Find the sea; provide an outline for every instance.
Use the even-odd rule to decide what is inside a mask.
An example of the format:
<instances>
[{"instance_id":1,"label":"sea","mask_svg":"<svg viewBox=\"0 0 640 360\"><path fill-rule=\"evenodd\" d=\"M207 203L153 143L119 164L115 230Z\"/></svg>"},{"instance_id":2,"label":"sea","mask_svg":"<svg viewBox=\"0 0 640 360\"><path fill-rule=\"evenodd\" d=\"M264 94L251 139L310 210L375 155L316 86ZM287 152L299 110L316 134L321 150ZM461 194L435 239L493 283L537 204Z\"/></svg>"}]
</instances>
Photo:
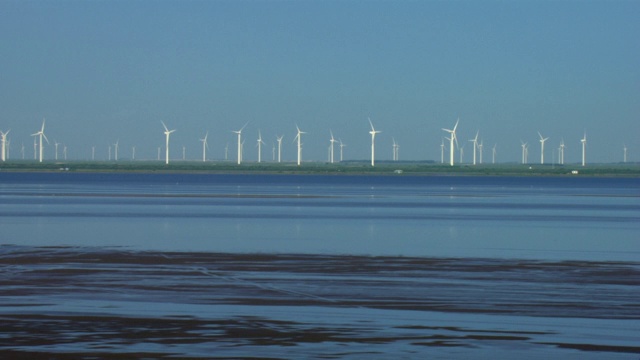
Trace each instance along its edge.
<instances>
[{"instance_id":1,"label":"sea","mask_svg":"<svg viewBox=\"0 0 640 360\"><path fill-rule=\"evenodd\" d=\"M623 177L547 176L467 176L235 174L0 172L0 357L34 359L301 359L640 359L640 179Z\"/></svg>"}]
</instances>

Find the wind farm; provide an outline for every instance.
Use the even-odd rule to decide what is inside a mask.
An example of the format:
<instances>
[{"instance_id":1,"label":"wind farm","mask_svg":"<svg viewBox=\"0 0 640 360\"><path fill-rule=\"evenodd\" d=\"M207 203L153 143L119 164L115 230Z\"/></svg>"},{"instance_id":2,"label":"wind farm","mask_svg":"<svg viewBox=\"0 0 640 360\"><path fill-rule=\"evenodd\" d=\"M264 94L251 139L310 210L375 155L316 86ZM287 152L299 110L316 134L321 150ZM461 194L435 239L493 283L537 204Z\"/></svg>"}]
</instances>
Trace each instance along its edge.
<instances>
[{"instance_id":1,"label":"wind farm","mask_svg":"<svg viewBox=\"0 0 640 360\"><path fill-rule=\"evenodd\" d=\"M402 174L427 174L444 172L466 174L474 173L467 166L477 167L477 174L521 173L526 174L580 174L589 173L589 168L601 173L607 164L586 164L586 130L578 140L582 146L580 161L571 164L565 161L565 141L562 135L558 149L553 149L553 162L545 161L545 142L550 138L537 131L540 148L540 163L535 165L528 162L529 149L528 141L520 140L520 146L511 143L500 145L502 149L510 147L513 154L520 148L520 158L498 161L496 156L498 143L493 144L490 164L483 164L483 140L479 138L480 130L476 130L474 136L469 141L472 147L472 161L466 164L464 157L464 146L459 146L457 138L461 128L461 119L456 120L452 128L442 128L449 136L440 137L439 152L430 158L414 160L399 160L399 145L393 135L386 139L380 130L376 129L371 119L367 117L370 139L370 159L345 158L346 143L340 138L336 138L332 129L327 129L329 133L329 144L325 159L308 159L303 161L303 135L308 135L296 124L294 140L296 158L283 158L283 135L278 135L272 147L272 155L270 161L263 158L262 146L266 144L259 129L256 141L257 154L253 160L244 161L244 140L241 133L249 126L248 121L238 130L230 130L237 138L237 158L234 166L227 160L228 145L210 159L209 131L202 137L197 139L202 147L200 159L186 158L186 145L182 145L182 158L171 159L170 136L177 130L168 128L165 122L161 121L164 138L164 147L158 147L157 161L165 160L163 170L180 171L233 171L306 172L349 173L379 173L392 172L400 169ZM34 158L38 165L25 159L16 159L9 157L10 131L0 131L0 147L3 169L51 169L62 162L72 165L75 169L117 169L130 171L138 168L142 171L156 168L158 164L150 158L136 158L137 145L131 145L131 157L121 160L119 153L121 139L108 143L108 158L104 160L96 159L96 146L92 144L85 158L67 158L67 146L56 140L52 145L54 149L52 159L45 159L45 149L48 139L44 129L47 121L43 120L39 131L31 134L34 139ZM392 150L389 157L378 159L376 155L376 142L380 139L389 141ZM624 144L624 152L619 167L626 167L622 173L627 174L637 163L628 161L628 146ZM449 151L449 163L445 164L445 151ZM361 166L368 161L371 169L366 170ZM63 145L63 161L60 155L59 145ZM459 156L458 162L454 162L456 148ZM336 156L335 146L339 146L339 156ZM159 155L164 148L164 159ZM292 170L291 165L295 165L296 170ZM201 165L193 164L197 160Z\"/></svg>"}]
</instances>

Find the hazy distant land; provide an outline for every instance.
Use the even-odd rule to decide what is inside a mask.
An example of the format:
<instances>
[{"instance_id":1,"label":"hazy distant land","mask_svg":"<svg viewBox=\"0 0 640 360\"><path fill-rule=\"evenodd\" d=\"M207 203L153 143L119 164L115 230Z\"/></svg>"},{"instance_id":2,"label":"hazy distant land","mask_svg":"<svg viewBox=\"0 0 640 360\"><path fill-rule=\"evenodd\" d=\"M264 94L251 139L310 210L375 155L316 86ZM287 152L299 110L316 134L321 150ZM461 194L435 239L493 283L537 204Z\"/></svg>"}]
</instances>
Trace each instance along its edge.
<instances>
[{"instance_id":1,"label":"hazy distant land","mask_svg":"<svg viewBox=\"0 0 640 360\"><path fill-rule=\"evenodd\" d=\"M640 163L630 163L590 164L584 167L579 164L560 165L556 164L518 164L514 163L492 164L465 164L452 166L435 162L379 161L374 168L366 160L361 161L347 161L338 163L308 162L299 166L291 162L284 163L268 162L246 162L240 165L230 161L175 161L168 165L158 161L121 161L117 162L101 161L53 161L38 163L31 161L9 161L0 165L0 171L64 171L87 172L135 172L148 173L159 172L182 173L262 173L285 174L325 174L338 175L342 174L393 175L397 176L410 175L485 175L498 176L502 175L521 176L549 175L554 176L619 176L640 177Z\"/></svg>"}]
</instances>

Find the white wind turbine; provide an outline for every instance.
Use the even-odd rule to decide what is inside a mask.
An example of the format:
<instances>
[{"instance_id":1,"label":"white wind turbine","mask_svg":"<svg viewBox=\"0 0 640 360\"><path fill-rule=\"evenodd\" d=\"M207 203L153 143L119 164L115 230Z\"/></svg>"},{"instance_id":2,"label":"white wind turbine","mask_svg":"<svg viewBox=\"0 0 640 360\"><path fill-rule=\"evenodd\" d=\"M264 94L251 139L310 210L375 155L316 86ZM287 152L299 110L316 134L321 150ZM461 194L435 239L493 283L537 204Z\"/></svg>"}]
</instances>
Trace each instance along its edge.
<instances>
[{"instance_id":1,"label":"white wind turbine","mask_svg":"<svg viewBox=\"0 0 640 360\"><path fill-rule=\"evenodd\" d=\"M170 134L176 131L175 129L171 130L170 131L162 120L161 122L165 130L164 132L166 139L166 145L165 160L165 164L169 164L169 142Z\"/></svg>"},{"instance_id":2,"label":"white wind turbine","mask_svg":"<svg viewBox=\"0 0 640 360\"><path fill-rule=\"evenodd\" d=\"M264 143L266 145L262 139L260 129L259 131L259 135L257 140L258 156L258 163L261 163L261 147Z\"/></svg>"},{"instance_id":3,"label":"white wind turbine","mask_svg":"<svg viewBox=\"0 0 640 360\"><path fill-rule=\"evenodd\" d=\"M541 148L541 164L544 164L544 145L545 141L549 139L548 137L546 138L543 137L539 131L538 133L540 138Z\"/></svg>"},{"instance_id":4,"label":"white wind turbine","mask_svg":"<svg viewBox=\"0 0 640 360\"><path fill-rule=\"evenodd\" d=\"M454 140L457 145L456 129L458 125L459 121L459 119L458 119L452 130L443 128L442 130L446 131L446 132L450 133L450 137L446 139L450 140L450 165L453 166L454 164Z\"/></svg>"},{"instance_id":5,"label":"white wind turbine","mask_svg":"<svg viewBox=\"0 0 640 360\"><path fill-rule=\"evenodd\" d=\"M562 166L564 163L564 152L565 146L564 141L565 140L561 139L559 150L559 162Z\"/></svg>"},{"instance_id":6,"label":"white wind turbine","mask_svg":"<svg viewBox=\"0 0 640 360\"><path fill-rule=\"evenodd\" d=\"M492 163L495 164L496 154L497 152L496 147L497 149L497 144L494 144L494 147L492 149Z\"/></svg>"},{"instance_id":7,"label":"white wind turbine","mask_svg":"<svg viewBox=\"0 0 640 360\"><path fill-rule=\"evenodd\" d=\"M583 138L580 140L582 144L582 166L585 166L586 164L586 143L587 141L586 136L586 132L585 130Z\"/></svg>"},{"instance_id":8,"label":"white wind turbine","mask_svg":"<svg viewBox=\"0 0 640 360\"><path fill-rule=\"evenodd\" d=\"M281 161L281 156L282 140L284 136L285 135L280 135L282 136L277 136L278 150L278 163L282 162Z\"/></svg>"},{"instance_id":9,"label":"white wind turbine","mask_svg":"<svg viewBox=\"0 0 640 360\"><path fill-rule=\"evenodd\" d=\"M306 134L306 132L302 132L296 124L297 133L296 137L294 139L295 142L297 139L297 165L299 166L301 165L302 145L301 140L301 136L302 134Z\"/></svg>"},{"instance_id":10,"label":"white wind turbine","mask_svg":"<svg viewBox=\"0 0 640 360\"><path fill-rule=\"evenodd\" d=\"M627 148L626 144L623 144L623 162L626 163L627 161Z\"/></svg>"},{"instance_id":11,"label":"white wind turbine","mask_svg":"<svg viewBox=\"0 0 640 360\"><path fill-rule=\"evenodd\" d=\"M132 161L135 160L136 156L136 146L132 146L132 155L131 159Z\"/></svg>"},{"instance_id":12,"label":"white wind turbine","mask_svg":"<svg viewBox=\"0 0 640 360\"><path fill-rule=\"evenodd\" d=\"M238 137L237 147L238 145L237 153L238 151L237 160L237 164L241 164L242 160L242 147L241 134L244 128L247 126L248 122L239 130L237 131L231 131L239 136Z\"/></svg>"},{"instance_id":13,"label":"white wind turbine","mask_svg":"<svg viewBox=\"0 0 640 360\"><path fill-rule=\"evenodd\" d=\"M395 138L392 137L393 144L392 147L393 151L392 156L393 154L393 159L394 161L398 161L399 149L399 145L396 143Z\"/></svg>"},{"instance_id":14,"label":"white wind turbine","mask_svg":"<svg viewBox=\"0 0 640 360\"><path fill-rule=\"evenodd\" d=\"M479 132L478 130L474 139L470 139L469 141L473 143L473 165L476 165L476 150L478 147L478 138Z\"/></svg>"},{"instance_id":15,"label":"white wind turbine","mask_svg":"<svg viewBox=\"0 0 640 360\"><path fill-rule=\"evenodd\" d=\"M442 138L441 147L440 145L441 149L441 162L443 165L444 161L444 152L445 148L444 141L444 137Z\"/></svg>"},{"instance_id":16,"label":"white wind turbine","mask_svg":"<svg viewBox=\"0 0 640 360\"><path fill-rule=\"evenodd\" d=\"M45 119L43 119L43 121L42 126L40 131L31 135L32 136L39 136L39 162L43 162L43 138L49 143L48 139L44 133L45 125ZM34 144L34 150L35 148L35 142Z\"/></svg>"},{"instance_id":17,"label":"white wind turbine","mask_svg":"<svg viewBox=\"0 0 640 360\"><path fill-rule=\"evenodd\" d=\"M54 141L54 145L55 153L54 158L57 162L58 158L58 148L60 144L61 143L58 143L55 139Z\"/></svg>"},{"instance_id":18,"label":"white wind turbine","mask_svg":"<svg viewBox=\"0 0 640 360\"><path fill-rule=\"evenodd\" d=\"M206 151L208 147L208 140L207 142L208 136L208 131L207 131L204 138L200 139L199 139L203 144L203 154L202 161L205 162L206 160Z\"/></svg>"},{"instance_id":19,"label":"white wind turbine","mask_svg":"<svg viewBox=\"0 0 640 360\"><path fill-rule=\"evenodd\" d=\"M463 162L464 152L464 146L466 145L462 144L464 145L457 150L459 150L460 164L464 163Z\"/></svg>"},{"instance_id":20,"label":"white wind turbine","mask_svg":"<svg viewBox=\"0 0 640 360\"><path fill-rule=\"evenodd\" d=\"M331 134L330 143L330 152L329 150L330 156L330 163L334 163L334 143L338 141L333 136L332 130L330 130L330 136Z\"/></svg>"},{"instance_id":21,"label":"white wind turbine","mask_svg":"<svg viewBox=\"0 0 640 360\"><path fill-rule=\"evenodd\" d=\"M369 117L369 122L371 127L371 131L368 132L371 134L372 145L371 146L371 166L375 166L375 135L379 133L381 133L381 131L376 131Z\"/></svg>"},{"instance_id":22,"label":"white wind turbine","mask_svg":"<svg viewBox=\"0 0 640 360\"><path fill-rule=\"evenodd\" d=\"M522 164L526 164L526 153L527 143L521 140L522 154Z\"/></svg>"},{"instance_id":23,"label":"white wind turbine","mask_svg":"<svg viewBox=\"0 0 640 360\"><path fill-rule=\"evenodd\" d=\"M342 163L343 159L343 148L347 146L347 145L342 142L340 138L339 142L340 144L340 160Z\"/></svg>"},{"instance_id":24,"label":"white wind turbine","mask_svg":"<svg viewBox=\"0 0 640 360\"><path fill-rule=\"evenodd\" d=\"M7 136L11 130L5 131L7 132L0 131L1 145L1 159L3 162L6 161L7 143Z\"/></svg>"},{"instance_id":25,"label":"white wind turbine","mask_svg":"<svg viewBox=\"0 0 640 360\"><path fill-rule=\"evenodd\" d=\"M118 157L119 143L119 138L114 145L114 160L117 161L118 161Z\"/></svg>"},{"instance_id":26,"label":"white wind turbine","mask_svg":"<svg viewBox=\"0 0 640 360\"><path fill-rule=\"evenodd\" d=\"M479 164L482 164L483 162L483 140L481 139L478 145L479 155Z\"/></svg>"}]
</instances>

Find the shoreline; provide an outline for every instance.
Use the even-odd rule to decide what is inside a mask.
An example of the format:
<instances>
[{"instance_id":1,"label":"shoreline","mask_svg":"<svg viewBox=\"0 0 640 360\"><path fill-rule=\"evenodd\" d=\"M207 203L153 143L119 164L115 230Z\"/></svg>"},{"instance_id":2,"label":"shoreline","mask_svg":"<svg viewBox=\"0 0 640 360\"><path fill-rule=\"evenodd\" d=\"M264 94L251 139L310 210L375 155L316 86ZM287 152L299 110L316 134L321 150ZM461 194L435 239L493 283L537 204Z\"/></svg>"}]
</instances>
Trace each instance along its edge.
<instances>
[{"instance_id":1,"label":"shoreline","mask_svg":"<svg viewBox=\"0 0 640 360\"><path fill-rule=\"evenodd\" d=\"M298 175L364 175L387 176L545 176L572 177L640 177L640 164L635 163L617 164L595 164L585 167L578 164L563 165L551 164L547 165L533 164L480 164L476 165L466 164L451 166L437 163L421 162L382 162L373 167L364 162L322 163L309 163L298 166L293 163L246 163L241 165L222 161L216 162L180 161L167 165L149 161L96 162L79 161L34 163L30 161L10 161L0 165L0 172L69 172L92 173L138 173L151 174L155 173L194 174L275 174Z\"/></svg>"}]
</instances>

